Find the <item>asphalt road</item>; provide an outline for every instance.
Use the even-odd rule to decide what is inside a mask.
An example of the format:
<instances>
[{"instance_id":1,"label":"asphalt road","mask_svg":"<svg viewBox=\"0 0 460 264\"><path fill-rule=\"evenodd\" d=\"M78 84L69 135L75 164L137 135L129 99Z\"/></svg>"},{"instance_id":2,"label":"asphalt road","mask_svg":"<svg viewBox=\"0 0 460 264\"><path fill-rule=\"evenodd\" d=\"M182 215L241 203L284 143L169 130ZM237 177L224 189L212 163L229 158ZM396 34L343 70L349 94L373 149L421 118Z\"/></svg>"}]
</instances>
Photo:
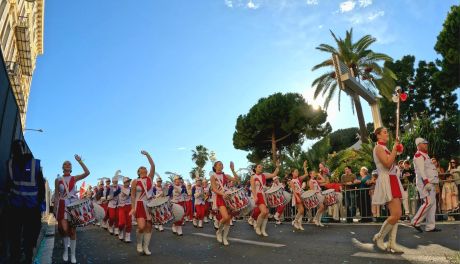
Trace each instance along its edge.
<instances>
[{"instance_id":1,"label":"asphalt road","mask_svg":"<svg viewBox=\"0 0 460 264\"><path fill-rule=\"evenodd\" d=\"M305 231L293 232L291 225L286 223L277 227L269 223L267 230L270 236L266 238L257 236L251 227L245 222L236 222L230 233L230 246L224 246L216 242L214 229L210 223L201 229L194 228L189 222L184 227L184 236L180 237L174 235L168 229L163 232L154 231L150 246L152 256L141 256L136 252L135 233L132 234L133 243L123 243L99 227L90 226L77 230L77 263L108 263L112 264L123 263L270 263L424 263L449 263L448 259L460 251L460 227L459 223L439 225L443 232L436 233L424 233L420 234L410 227L399 226L398 243L406 248L405 254L397 255L379 251L372 245L371 236L378 231L380 225L364 224L335 224L320 228L312 225L304 225ZM62 263L62 239L56 234L52 259L52 263Z\"/></svg>"}]
</instances>

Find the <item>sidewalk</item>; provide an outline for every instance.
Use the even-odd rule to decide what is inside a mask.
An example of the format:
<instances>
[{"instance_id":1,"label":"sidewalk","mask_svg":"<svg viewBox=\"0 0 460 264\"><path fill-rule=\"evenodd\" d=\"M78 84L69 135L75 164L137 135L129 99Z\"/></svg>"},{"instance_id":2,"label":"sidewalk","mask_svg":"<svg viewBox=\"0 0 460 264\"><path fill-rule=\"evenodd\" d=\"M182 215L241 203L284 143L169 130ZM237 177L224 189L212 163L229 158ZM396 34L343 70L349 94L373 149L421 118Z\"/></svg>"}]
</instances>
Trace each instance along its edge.
<instances>
[{"instance_id":1,"label":"sidewalk","mask_svg":"<svg viewBox=\"0 0 460 264\"><path fill-rule=\"evenodd\" d=\"M49 215L46 219L42 219L42 228L39 237L37 241L37 247L36 249L33 264L44 264L52 262L52 256L53 252L55 235L55 231L57 223L53 215Z\"/></svg>"}]
</instances>

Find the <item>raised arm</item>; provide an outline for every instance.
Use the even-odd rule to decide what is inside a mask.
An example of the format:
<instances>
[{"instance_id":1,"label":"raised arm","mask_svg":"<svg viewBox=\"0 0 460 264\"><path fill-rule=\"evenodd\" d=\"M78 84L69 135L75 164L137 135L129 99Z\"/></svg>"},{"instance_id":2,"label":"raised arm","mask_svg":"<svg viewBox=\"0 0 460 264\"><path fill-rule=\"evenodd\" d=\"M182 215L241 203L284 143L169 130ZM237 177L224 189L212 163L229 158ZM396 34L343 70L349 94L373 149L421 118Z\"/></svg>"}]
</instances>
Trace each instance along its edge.
<instances>
[{"instance_id":1,"label":"raised arm","mask_svg":"<svg viewBox=\"0 0 460 264\"><path fill-rule=\"evenodd\" d=\"M144 150L142 150L141 153L142 154L146 156L149 162L150 166L150 170L148 176L150 179L151 177L152 181L155 174L155 165L153 160L148 152Z\"/></svg>"},{"instance_id":2,"label":"raised arm","mask_svg":"<svg viewBox=\"0 0 460 264\"><path fill-rule=\"evenodd\" d=\"M306 159L303 164L304 175L300 176L299 177L302 182L308 175L308 171L307 169L308 167Z\"/></svg>"},{"instance_id":3,"label":"raised arm","mask_svg":"<svg viewBox=\"0 0 460 264\"><path fill-rule=\"evenodd\" d=\"M233 175L233 177L229 175L226 175L227 179L234 182L239 183L240 181L240 179L237 173L235 172L234 168L234 164L232 161L230 164L230 168Z\"/></svg>"},{"instance_id":4,"label":"raised arm","mask_svg":"<svg viewBox=\"0 0 460 264\"><path fill-rule=\"evenodd\" d=\"M266 173L268 174L265 174L266 179L270 179L273 178L278 175L280 167L280 164L279 159L276 163L276 168L274 172L270 174Z\"/></svg>"},{"instance_id":5,"label":"raised arm","mask_svg":"<svg viewBox=\"0 0 460 264\"><path fill-rule=\"evenodd\" d=\"M78 181L87 177L90 173L90 172L82 160L80 156L76 154L75 157L75 159L80 165L84 171L83 174L82 174L75 176L75 180Z\"/></svg>"}]
</instances>

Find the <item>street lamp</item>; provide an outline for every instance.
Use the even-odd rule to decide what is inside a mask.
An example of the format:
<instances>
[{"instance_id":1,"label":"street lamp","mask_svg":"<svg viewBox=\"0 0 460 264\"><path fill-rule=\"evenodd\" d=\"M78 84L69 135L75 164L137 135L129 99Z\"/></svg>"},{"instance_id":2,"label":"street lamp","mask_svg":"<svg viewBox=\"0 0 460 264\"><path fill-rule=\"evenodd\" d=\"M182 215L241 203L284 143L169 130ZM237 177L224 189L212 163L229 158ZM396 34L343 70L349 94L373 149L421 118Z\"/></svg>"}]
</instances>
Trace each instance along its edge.
<instances>
[{"instance_id":1,"label":"street lamp","mask_svg":"<svg viewBox=\"0 0 460 264\"><path fill-rule=\"evenodd\" d=\"M24 131L28 131L27 130L31 131L42 132L40 133L44 132L43 129L33 129L25 128Z\"/></svg>"}]
</instances>

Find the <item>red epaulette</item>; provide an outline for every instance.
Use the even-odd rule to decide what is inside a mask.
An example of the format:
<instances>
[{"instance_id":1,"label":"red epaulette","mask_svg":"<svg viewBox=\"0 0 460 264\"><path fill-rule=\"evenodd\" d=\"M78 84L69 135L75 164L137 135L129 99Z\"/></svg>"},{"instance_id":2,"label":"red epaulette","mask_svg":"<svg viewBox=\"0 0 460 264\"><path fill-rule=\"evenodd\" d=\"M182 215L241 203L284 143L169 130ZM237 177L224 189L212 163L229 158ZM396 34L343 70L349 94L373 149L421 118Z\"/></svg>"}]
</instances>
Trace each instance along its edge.
<instances>
[{"instance_id":1,"label":"red epaulette","mask_svg":"<svg viewBox=\"0 0 460 264\"><path fill-rule=\"evenodd\" d=\"M420 152L416 152L414 156L414 158L419 158L421 155L424 159L425 160L426 159L425 156L423 156Z\"/></svg>"}]
</instances>

